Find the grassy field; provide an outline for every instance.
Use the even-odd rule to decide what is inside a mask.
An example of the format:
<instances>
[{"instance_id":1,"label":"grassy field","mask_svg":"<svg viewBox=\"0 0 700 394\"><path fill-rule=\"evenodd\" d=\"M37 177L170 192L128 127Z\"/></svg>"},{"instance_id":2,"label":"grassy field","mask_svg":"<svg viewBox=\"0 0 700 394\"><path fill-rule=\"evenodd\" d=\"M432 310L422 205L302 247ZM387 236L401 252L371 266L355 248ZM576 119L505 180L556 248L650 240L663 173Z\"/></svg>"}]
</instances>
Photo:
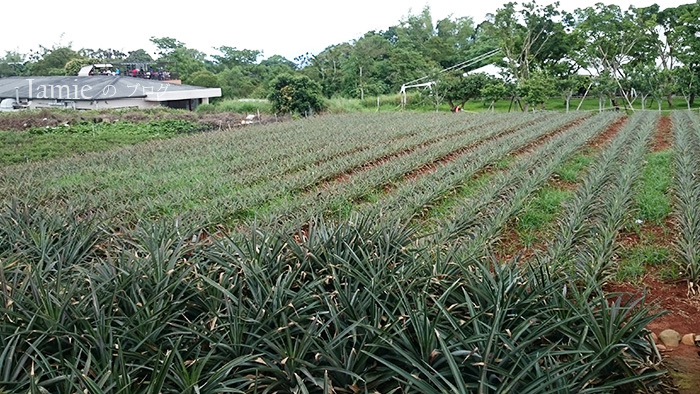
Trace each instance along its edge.
<instances>
[{"instance_id":1,"label":"grassy field","mask_svg":"<svg viewBox=\"0 0 700 394\"><path fill-rule=\"evenodd\" d=\"M402 110L400 94L384 95L377 97L368 97L363 100L358 99L336 98L328 100L329 111L333 113L376 112L393 112ZM435 105L426 92L420 93L413 92L407 95L407 103L405 109L420 112L432 112L436 110ZM573 97L570 102L570 110L592 111L599 112L599 102L597 97ZM687 108L687 104L683 97L673 97L673 107L669 107L668 101L663 100L661 104L661 111L666 115L672 110L683 110ZM487 111L490 103L479 100L469 100L464 106L463 111L482 112ZM516 103L512 103L508 100L498 100L494 106L494 112L516 112L521 110ZM547 100L545 104L546 110L566 111L566 104L564 98L552 97ZM646 105L646 110L658 110L658 102L648 99ZM438 110L444 112L450 112L449 103L443 102L439 105ZM602 107L607 111L614 110L614 106L606 99ZM637 100L632 103L634 110L641 110L641 101ZM700 106L700 101L696 101L690 108L696 111ZM620 97L619 100L622 110L624 98Z\"/></svg>"},{"instance_id":2,"label":"grassy field","mask_svg":"<svg viewBox=\"0 0 700 394\"><path fill-rule=\"evenodd\" d=\"M0 392L161 392L165 393L270 392L350 393L373 392L631 392L669 388L659 354L645 327L660 314L641 297L607 292L609 283L639 280L650 268L676 280L685 278L691 291L700 281L700 217L698 164L700 160L700 115L675 111L669 119L652 110L632 114L542 111L535 113L351 113L219 131L183 135L88 153L0 166L0 316Z\"/></svg>"}]
</instances>

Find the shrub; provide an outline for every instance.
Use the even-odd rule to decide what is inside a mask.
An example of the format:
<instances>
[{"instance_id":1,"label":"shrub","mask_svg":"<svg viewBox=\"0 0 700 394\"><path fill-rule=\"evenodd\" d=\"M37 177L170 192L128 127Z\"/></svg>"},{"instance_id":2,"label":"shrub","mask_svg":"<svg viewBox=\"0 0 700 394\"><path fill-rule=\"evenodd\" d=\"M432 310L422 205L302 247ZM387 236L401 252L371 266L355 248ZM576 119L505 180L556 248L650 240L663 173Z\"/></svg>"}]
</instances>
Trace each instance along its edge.
<instances>
[{"instance_id":1,"label":"shrub","mask_svg":"<svg viewBox=\"0 0 700 394\"><path fill-rule=\"evenodd\" d=\"M309 115L313 113L323 110L326 106L324 102L320 85L306 76L302 75L282 74L271 82L271 89L268 98L272 105L274 111L280 113L292 113Z\"/></svg>"},{"instance_id":2,"label":"shrub","mask_svg":"<svg viewBox=\"0 0 700 394\"><path fill-rule=\"evenodd\" d=\"M212 113L216 112L216 106L212 104L202 104L198 105L196 109L196 113L201 114L208 113Z\"/></svg>"},{"instance_id":3,"label":"shrub","mask_svg":"<svg viewBox=\"0 0 700 394\"><path fill-rule=\"evenodd\" d=\"M211 72L207 70L201 70L195 72L188 77L185 82L190 85L205 87L213 88L214 87L220 87L220 85L217 76Z\"/></svg>"}]
</instances>

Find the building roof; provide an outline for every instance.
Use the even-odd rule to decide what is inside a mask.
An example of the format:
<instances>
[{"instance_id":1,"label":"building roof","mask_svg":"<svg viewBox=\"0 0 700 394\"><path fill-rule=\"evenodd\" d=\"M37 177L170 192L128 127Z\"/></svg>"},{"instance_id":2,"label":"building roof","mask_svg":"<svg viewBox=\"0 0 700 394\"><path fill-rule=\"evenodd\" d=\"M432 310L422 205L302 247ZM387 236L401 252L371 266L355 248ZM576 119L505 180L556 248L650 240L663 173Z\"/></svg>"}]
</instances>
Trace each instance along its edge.
<instances>
[{"instance_id":1,"label":"building roof","mask_svg":"<svg viewBox=\"0 0 700 394\"><path fill-rule=\"evenodd\" d=\"M82 101L104 100L126 98L142 98L147 101L167 101L221 96L221 89L175 84L162 81L122 76L32 76L0 78L0 98L14 98L18 95L21 100L45 99Z\"/></svg>"},{"instance_id":2,"label":"building roof","mask_svg":"<svg viewBox=\"0 0 700 394\"><path fill-rule=\"evenodd\" d=\"M502 68L493 64L488 64L486 65L481 67L470 71L464 74L471 74L482 73L499 78L502 78L503 71Z\"/></svg>"}]
</instances>

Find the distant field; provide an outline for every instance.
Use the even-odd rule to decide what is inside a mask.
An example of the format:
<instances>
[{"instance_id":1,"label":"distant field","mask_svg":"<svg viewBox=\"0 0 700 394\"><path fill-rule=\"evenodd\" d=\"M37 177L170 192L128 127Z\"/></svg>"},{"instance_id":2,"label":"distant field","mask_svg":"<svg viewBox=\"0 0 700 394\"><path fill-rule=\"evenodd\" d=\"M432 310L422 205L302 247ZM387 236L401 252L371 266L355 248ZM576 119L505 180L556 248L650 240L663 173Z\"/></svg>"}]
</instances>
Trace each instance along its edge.
<instances>
[{"instance_id":1,"label":"distant field","mask_svg":"<svg viewBox=\"0 0 700 394\"><path fill-rule=\"evenodd\" d=\"M685 278L691 291L700 279L700 114L680 110L667 117L651 110L632 114L543 111L535 113L355 113L186 135L79 155L0 166L0 262L7 287L0 331L0 349L15 349L15 359L0 355L0 386L25 391L34 383L19 378L35 367L45 385L59 391L109 391L110 386L156 385L158 392L188 392L195 384L212 392L225 388L254 393L257 388L280 392L467 392L508 387L529 392L557 391L574 392L595 386L608 391L631 382L653 385L658 374L644 363L658 359L644 328L658 315L626 298L617 299L604 290L621 283L640 285L645 277L674 281Z\"/></svg>"}]
</instances>

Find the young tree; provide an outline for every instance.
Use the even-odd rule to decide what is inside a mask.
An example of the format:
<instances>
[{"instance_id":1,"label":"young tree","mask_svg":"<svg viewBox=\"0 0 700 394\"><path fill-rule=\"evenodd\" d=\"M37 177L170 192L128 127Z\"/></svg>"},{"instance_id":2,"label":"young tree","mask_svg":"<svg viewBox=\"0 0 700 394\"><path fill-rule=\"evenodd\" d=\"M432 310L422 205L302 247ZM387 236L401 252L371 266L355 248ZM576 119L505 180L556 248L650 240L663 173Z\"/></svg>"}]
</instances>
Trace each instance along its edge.
<instances>
[{"instance_id":1,"label":"young tree","mask_svg":"<svg viewBox=\"0 0 700 394\"><path fill-rule=\"evenodd\" d=\"M700 81L698 81L698 74L688 66L684 67L678 67L672 70L672 74L674 85L674 91L681 93L685 100L687 105L687 109L691 109L692 102L691 97L699 91L698 86L700 85Z\"/></svg>"},{"instance_id":2,"label":"young tree","mask_svg":"<svg viewBox=\"0 0 700 394\"><path fill-rule=\"evenodd\" d=\"M602 112L605 106L605 100L609 98L613 105L616 109L619 108L617 102L614 98L618 88L616 81L616 79L611 76L609 71L606 70L599 75L593 78L592 90L597 96L599 100L599 112Z\"/></svg>"},{"instance_id":3,"label":"young tree","mask_svg":"<svg viewBox=\"0 0 700 394\"><path fill-rule=\"evenodd\" d=\"M585 88L587 79L586 77L581 75L574 74L563 78L554 78L554 84L556 88L562 95L565 101L566 108L566 112L570 112L570 103L573 96L578 91L583 87Z\"/></svg>"},{"instance_id":4,"label":"young tree","mask_svg":"<svg viewBox=\"0 0 700 394\"><path fill-rule=\"evenodd\" d=\"M506 95L507 91L506 85L500 80L494 79L493 81L485 86L480 90L480 94L483 99L487 102L489 102L488 110L494 111L495 103Z\"/></svg>"},{"instance_id":5,"label":"young tree","mask_svg":"<svg viewBox=\"0 0 700 394\"><path fill-rule=\"evenodd\" d=\"M644 66L632 68L629 73L629 81L635 96L640 97L642 110L646 110L647 106L647 100L659 86L661 83L659 80L660 71L656 68L645 65Z\"/></svg>"},{"instance_id":6,"label":"young tree","mask_svg":"<svg viewBox=\"0 0 700 394\"><path fill-rule=\"evenodd\" d=\"M555 89L554 80L542 73L534 73L528 79L521 81L517 89L517 94L525 103L523 110L526 113L530 107L534 110L538 105L544 110L546 101Z\"/></svg>"}]
</instances>

